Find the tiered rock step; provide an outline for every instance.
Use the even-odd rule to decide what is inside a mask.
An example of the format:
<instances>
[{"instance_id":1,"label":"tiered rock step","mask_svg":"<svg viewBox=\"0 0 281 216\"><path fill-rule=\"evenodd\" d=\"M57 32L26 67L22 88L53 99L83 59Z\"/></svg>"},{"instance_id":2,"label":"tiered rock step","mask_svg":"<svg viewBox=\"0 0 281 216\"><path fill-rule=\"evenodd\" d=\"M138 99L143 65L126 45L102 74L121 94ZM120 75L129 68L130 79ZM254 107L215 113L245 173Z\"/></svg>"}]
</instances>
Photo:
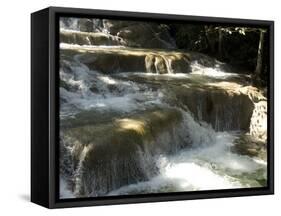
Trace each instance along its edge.
<instances>
[{"instance_id":1,"label":"tiered rock step","mask_svg":"<svg viewBox=\"0 0 281 216\"><path fill-rule=\"evenodd\" d=\"M168 153L175 145L171 145L167 139L167 133L172 137L176 136L175 131L172 129L181 123L182 117L181 112L175 109L166 108L160 110L156 109L148 110L135 114L124 117L113 119L105 123L96 123L90 122L85 118L79 118L79 116L72 120L67 120L74 123L63 128L61 138L64 143L61 150L61 158L72 163L69 167L73 167L72 173L76 173L76 177L72 179L74 187L73 192L80 197L95 195L103 195L113 190L128 184L146 180L157 173L157 168L152 159L147 156L159 153ZM156 141L164 132L166 135L166 142ZM68 146L72 150L70 151L64 146ZM88 115L96 115L89 112ZM148 168L143 164L147 164Z\"/></svg>"},{"instance_id":2,"label":"tiered rock step","mask_svg":"<svg viewBox=\"0 0 281 216\"><path fill-rule=\"evenodd\" d=\"M71 45L63 45L61 51L60 50L62 59L73 56L79 54L79 60L90 68L90 69L105 73L132 72L146 72L163 74L168 73L186 73L190 72L190 65L191 57L188 53L171 50L162 50L121 47L87 47Z\"/></svg>"},{"instance_id":3,"label":"tiered rock step","mask_svg":"<svg viewBox=\"0 0 281 216\"><path fill-rule=\"evenodd\" d=\"M126 43L122 38L115 36L114 36L100 32L84 32L68 30L60 30L60 43L74 44L79 45L95 45L97 46L102 45L106 46L117 45L126 45Z\"/></svg>"},{"instance_id":4,"label":"tiered rock step","mask_svg":"<svg viewBox=\"0 0 281 216\"><path fill-rule=\"evenodd\" d=\"M60 150L63 158L70 157L73 164L69 166L75 169L70 173L75 173L75 178L73 178L74 192L79 197L103 195L122 186L146 180L157 173L157 168L149 156L162 151L167 152L173 145L167 142L167 137L175 138L178 128L183 119L182 113L179 108L190 112L199 123L208 122L216 131L235 130L243 130L248 131L251 123L251 117L256 103L267 100L252 86L244 86L231 81L205 80L201 78L174 79L166 80L165 76L147 77L143 77L128 73L128 76L119 76L120 79L125 79L144 84L152 88L164 90L166 103L178 109L164 107L135 112L126 116L120 116L115 113L106 115L97 113L93 111L84 111L73 118L61 122L61 138L66 146L70 146L71 154L65 149ZM114 47L96 47L66 46L61 49L61 64L69 60L77 59L93 70L118 76L118 72L146 72L162 74L175 72L187 73L191 62L195 57L191 53L175 51ZM165 142L157 139L165 133ZM143 158L144 152L147 157ZM101 194L94 194L96 192Z\"/></svg>"}]
</instances>

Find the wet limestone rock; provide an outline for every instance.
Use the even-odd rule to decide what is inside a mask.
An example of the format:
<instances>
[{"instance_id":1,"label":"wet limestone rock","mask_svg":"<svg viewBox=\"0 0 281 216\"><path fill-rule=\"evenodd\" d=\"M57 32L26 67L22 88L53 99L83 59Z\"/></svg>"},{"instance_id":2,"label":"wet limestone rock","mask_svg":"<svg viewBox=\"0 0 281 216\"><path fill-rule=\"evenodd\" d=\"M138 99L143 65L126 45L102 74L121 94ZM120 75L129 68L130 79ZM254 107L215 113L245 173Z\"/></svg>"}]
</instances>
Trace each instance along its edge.
<instances>
[{"instance_id":1,"label":"wet limestone rock","mask_svg":"<svg viewBox=\"0 0 281 216\"><path fill-rule=\"evenodd\" d=\"M248 131L252 114L254 107L252 102L247 95L242 94L238 93L231 93L226 90L201 84L183 84L176 86L170 86L167 92L171 92L171 103L175 103L184 108L189 110L197 120L206 122L211 124L213 128L217 131L234 130L241 130Z\"/></svg>"},{"instance_id":2,"label":"wet limestone rock","mask_svg":"<svg viewBox=\"0 0 281 216\"><path fill-rule=\"evenodd\" d=\"M81 123L81 126L74 125L74 127L70 126L64 129L61 136L63 141L69 144L63 144L71 148L71 155L75 174L73 178L74 192L81 197L103 195L113 190L125 185L145 180L157 173L157 168L152 159L147 156L163 151L168 151L171 146L166 143L156 141L161 133L173 132L172 128L176 125L180 123L182 119L181 112L175 109L166 109L145 111L135 115L114 119L111 123L99 124L85 124Z\"/></svg>"},{"instance_id":3,"label":"wet limestone rock","mask_svg":"<svg viewBox=\"0 0 281 216\"><path fill-rule=\"evenodd\" d=\"M97 19L81 18L75 18L65 17L61 17L60 20L60 25L61 29L65 29L77 31L86 32L100 32L102 28L102 24L101 19Z\"/></svg>"},{"instance_id":4,"label":"wet limestone rock","mask_svg":"<svg viewBox=\"0 0 281 216\"><path fill-rule=\"evenodd\" d=\"M81 17L78 21L78 26L80 27L80 31L85 32L93 32L94 30L94 24L92 19L82 18Z\"/></svg>"},{"instance_id":5,"label":"wet limestone rock","mask_svg":"<svg viewBox=\"0 0 281 216\"><path fill-rule=\"evenodd\" d=\"M171 36L168 29L169 29L167 25L161 24L161 25L154 23L143 22L133 21L127 21L107 20L103 20L104 27L110 34L119 36L125 40L129 46L133 47L152 48L170 48L168 49L177 48L174 40Z\"/></svg>"},{"instance_id":6,"label":"wet limestone rock","mask_svg":"<svg viewBox=\"0 0 281 216\"><path fill-rule=\"evenodd\" d=\"M100 32L87 32L71 31L61 30L60 33L60 42L63 43L81 45L103 45L107 46L116 45L126 45L126 43L122 38L115 36L110 35Z\"/></svg>"},{"instance_id":7,"label":"wet limestone rock","mask_svg":"<svg viewBox=\"0 0 281 216\"><path fill-rule=\"evenodd\" d=\"M267 139L267 101L260 101L256 103L255 102L255 107L251 118L250 129L250 135L251 135L265 142Z\"/></svg>"},{"instance_id":8,"label":"wet limestone rock","mask_svg":"<svg viewBox=\"0 0 281 216\"><path fill-rule=\"evenodd\" d=\"M267 160L267 144L259 139L255 138L256 137L248 134L241 136L234 141L234 145L230 148L233 152L238 153L242 155L247 155L251 157L256 157L261 159L265 161Z\"/></svg>"},{"instance_id":9,"label":"wet limestone rock","mask_svg":"<svg viewBox=\"0 0 281 216\"><path fill-rule=\"evenodd\" d=\"M61 42L66 43L76 44L83 45L125 45L131 47L172 49L176 48L175 43L169 32L167 25L161 24L143 22L131 21L104 20L98 19L91 19L83 18L79 19L73 18L69 20L61 19L62 26L69 30L61 29L60 33L61 39L60 37ZM101 34L103 40L99 40L97 41L96 37L101 38Z\"/></svg>"},{"instance_id":10,"label":"wet limestone rock","mask_svg":"<svg viewBox=\"0 0 281 216\"><path fill-rule=\"evenodd\" d=\"M191 61L191 55L189 54L175 54L177 55L172 55L168 57L168 61L172 70L172 73L187 73L191 71L190 65Z\"/></svg>"},{"instance_id":11,"label":"wet limestone rock","mask_svg":"<svg viewBox=\"0 0 281 216\"><path fill-rule=\"evenodd\" d=\"M259 140L263 142L267 142L267 98L265 97L263 92L255 87L251 86L240 87L239 90L240 92L246 95L250 98L254 105L254 107L251 118L249 129L249 134Z\"/></svg>"},{"instance_id":12,"label":"wet limestone rock","mask_svg":"<svg viewBox=\"0 0 281 216\"><path fill-rule=\"evenodd\" d=\"M110 74L121 72L134 72L145 71L144 56L138 55L129 55L125 53L118 53L100 52L97 52L93 53L88 53L79 57L80 61L87 65L90 69L98 71L103 73Z\"/></svg>"},{"instance_id":13,"label":"wet limestone rock","mask_svg":"<svg viewBox=\"0 0 281 216\"><path fill-rule=\"evenodd\" d=\"M169 73L187 73L191 71L190 66L190 62L189 55L188 55L184 53L177 53L169 55L169 51L163 55L156 55L150 54L146 55L145 61L146 71L150 73L164 74Z\"/></svg>"},{"instance_id":14,"label":"wet limestone rock","mask_svg":"<svg viewBox=\"0 0 281 216\"><path fill-rule=\"evenodd\" d=\"M96 48L78 47L69 47L60 50L62 56L72 55L73 58L76 55L78 55L79 61L88 66L90 69L105 73L132 72L145 72L162 74L173 73L190 73L190 58L188 53L182 52L162 50L141 49L135 48L126 48L120 47L116 48L110 47L112 48L94 47Z\"/></svg>"}]
</instances>

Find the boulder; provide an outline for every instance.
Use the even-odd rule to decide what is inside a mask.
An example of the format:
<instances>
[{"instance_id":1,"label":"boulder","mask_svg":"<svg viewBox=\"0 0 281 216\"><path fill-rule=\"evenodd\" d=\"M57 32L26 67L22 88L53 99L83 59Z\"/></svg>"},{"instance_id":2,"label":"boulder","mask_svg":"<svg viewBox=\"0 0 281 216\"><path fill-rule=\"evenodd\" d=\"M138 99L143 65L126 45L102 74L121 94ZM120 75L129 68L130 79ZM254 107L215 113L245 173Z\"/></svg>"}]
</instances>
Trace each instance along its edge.
<instances>
[{"instance_id":1,"label":"boulder","mask_svg":"<svg viewBox=\"0 0 281 216\"><path fill-rule=\"evenodd\" d=\"M78 25L80 29L80 31L85 32L93 32L94 30L94 24L92 19L82 18L81 17L78 21Z\"/></svg>"},{"instance_id":2,"label":"boulder","mask_svg":"<svg viewBox=\"0 0 281 216\"><path fill-rule=\"evenodd\" d=\"M176 47L175 43L169 32L168 26L163 24L160 25L155 23L151 23L138 21L126 21L108 20L104 20L103 23L104 26L110 34L119 36L125 40L129 46L133 47L152 48L166 48L171 49Z\"/></svg>"}]
</instances>

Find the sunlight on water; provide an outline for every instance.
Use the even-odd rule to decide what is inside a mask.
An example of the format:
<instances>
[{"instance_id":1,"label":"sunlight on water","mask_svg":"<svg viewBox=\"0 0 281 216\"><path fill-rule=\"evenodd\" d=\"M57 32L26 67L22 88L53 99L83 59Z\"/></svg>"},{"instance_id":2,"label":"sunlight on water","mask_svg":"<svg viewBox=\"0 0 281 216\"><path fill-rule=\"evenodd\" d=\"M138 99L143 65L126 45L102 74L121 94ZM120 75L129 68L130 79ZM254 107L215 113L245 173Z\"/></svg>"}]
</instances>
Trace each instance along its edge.
<instances>
[{"instance_id":1,"label":"sunlight on water","mask_svg":"<svg viewBox=\"0 0 281 216\"><path fill-rule=\"evenodd\" d=\"M84 49L93 50L95 48L111 49L112 48L123 48L126 46L118 45L110 45L112 46L108 45L82 45L74 44L60 43L60 49L82 49L86 50Z\"/></svg>"},{"instance_id":2,"label":"sunlight on water","mask_svg":"<svg viewBox=\"0 0 281 216\"><path fill-rule=\"evenodd\" d=\"M241 180L243 178L243 173L254 173L261 169L265 175L266 163L257 163L256 160L246 156L240 156L234 153L230 152L229 148L232 144L233 139L238 135L236 132L228 133L224 132L222 133L216 133L216 138L214 142L205 147L182 150L177 155L167 156L162 155L158 160L158 165L160 168L160 174L148 181L130 185L111 192L107 195L110 195L144 193L151 193L175 191L208 190L216 189L241 188L259 186L254 177L253 178L249 177L245 184Z\"/></svg>"}]
</instances>

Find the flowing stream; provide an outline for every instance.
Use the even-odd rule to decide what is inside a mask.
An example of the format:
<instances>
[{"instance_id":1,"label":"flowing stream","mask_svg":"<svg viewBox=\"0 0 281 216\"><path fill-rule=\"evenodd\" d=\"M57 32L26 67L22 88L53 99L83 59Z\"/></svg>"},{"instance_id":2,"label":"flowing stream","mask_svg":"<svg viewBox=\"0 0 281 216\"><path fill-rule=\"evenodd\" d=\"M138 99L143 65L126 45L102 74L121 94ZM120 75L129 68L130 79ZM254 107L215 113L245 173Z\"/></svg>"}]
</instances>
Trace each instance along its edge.
<instances>
[{"instance_id":1,"label":"flowing stream","mask_svg":"<svg viewBox=\"0 0 281 216\"><path fill-rule=\"evenodd\" d=\"M261 149L255 154L250 154L242 146L249 146L249 139L241 139L249 136L255 104L245 91L250 89L249 76L230 72L222 63L203 55L195 54L188 55L182 52L134 48L115 43L81 45L65 40L60 45L60 128L60 198L86 197L186 191L256 187L266 186L267 177L267 166L266 157L260 156ZM74 19L70 28L61 30L79 32ZM108 41L120 41L104 30L102 34L107 34ZM214 62L211 66L203 63L201 59Z\"/></svg>"}]
</instances>

